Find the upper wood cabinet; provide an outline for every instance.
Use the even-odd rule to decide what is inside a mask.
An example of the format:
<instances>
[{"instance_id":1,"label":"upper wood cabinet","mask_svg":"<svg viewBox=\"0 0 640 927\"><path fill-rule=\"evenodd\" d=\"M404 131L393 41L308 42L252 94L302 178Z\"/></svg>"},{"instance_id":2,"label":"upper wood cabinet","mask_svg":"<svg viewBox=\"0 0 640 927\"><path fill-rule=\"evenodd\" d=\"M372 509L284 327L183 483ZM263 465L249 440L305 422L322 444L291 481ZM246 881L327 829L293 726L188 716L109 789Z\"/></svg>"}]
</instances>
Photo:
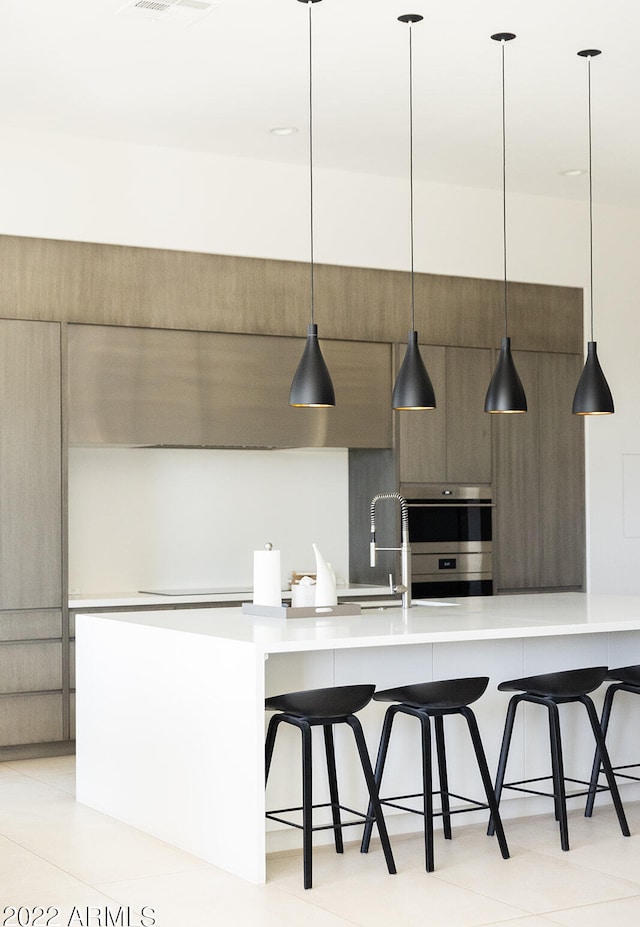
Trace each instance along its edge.
<instances>
[{"instance_id":1,"label":"upper wood cabinet","mask_svg":"<svg viewBox=\"0 0 640 927\"><path fill-rule=\"evenodd\" d=\"M354 447L389 448L392 443L391 412L391 345L321 340L321 347L335 386L336 408L324 409L293 409L288 404L291 381L302 353L303 340L284 337L117 327L69 325L68 336L69 444L151 445L237 447Z\"/></svg>"},{"instance_id":2,"label":"upper wood cabinet","mask_svg":"<svg viewBox=\"0 0 640 927\"><path fill-rule=\"evenodd\" d=\"M444 481L446 471L446 439L447 427L446 412L447 408L445 364L445 347L421 345L420 351L433 385L436 398L436 408L432 410L407 410L395 412L399 479L400 483ZM400 367L406 349L405 345L395 345L396 371Z\"/></svg>"},{"instance_id":3,"label":"upper wood cabinet","mask_svg":"<svg viewBox=\"0 0 640 927\"><path fill-rule=\"evenodd\" d=\"M526 393L529 411L525 414L493 416L495 428L494 496L496 504L494 526L494 577L496 591L561 588L581 589L584 582L585 521L584 516L584 450L583 419L571 413L573 394L580 374L582 360L578 355L514 352L514 359Z\"/></svg>"},{"instance_id":4,"label":"upper wood cabinet","mask_svg":"<svg viewBox=\"0 0 640 927\"><path fill-rule=\"evenodd\" d=\"M3 263L0 269L0 305L15 318L182 330L298 336L306 330L309 307L309 263L72 241L2 236ZM315 302L322 338L391 343L404 328L411 285L410 272L315 263ZM425 343L490 348L499 343L503 328L502 280L415 273L416 305L430 307L419 328ZM582 352L583 296L579 288L509 281L509 322L514 343L535 351Z\"/></svg>"},{"instance_id":5,"label":"upper wood cabinet","mask_svg":"<svg viewBox=\"0 0 640 927\"><path fill-rule=\"evenodd\" d=\"M430 482L491 483L491 419L484 411L484 400L491 374L491 353L488 349L459 347L421 346L421 351L435 390L437 406L435 410L396 412L399 478L401 484ZM396 346L396 362L401 363L404 347Z\"/></svg>"},{"instance_id":6,"label":"upper wood cabinet","mask_svg":"<svg viewBox=\"0 0 640 927\"><path fill-rule=\"evenodd\" d=\"M0 434L0 609L61 608L62 513L60 351L60 325L56 323L0 320L0 402L2 409L2 427Z\"/></svg>"}]
</instances>

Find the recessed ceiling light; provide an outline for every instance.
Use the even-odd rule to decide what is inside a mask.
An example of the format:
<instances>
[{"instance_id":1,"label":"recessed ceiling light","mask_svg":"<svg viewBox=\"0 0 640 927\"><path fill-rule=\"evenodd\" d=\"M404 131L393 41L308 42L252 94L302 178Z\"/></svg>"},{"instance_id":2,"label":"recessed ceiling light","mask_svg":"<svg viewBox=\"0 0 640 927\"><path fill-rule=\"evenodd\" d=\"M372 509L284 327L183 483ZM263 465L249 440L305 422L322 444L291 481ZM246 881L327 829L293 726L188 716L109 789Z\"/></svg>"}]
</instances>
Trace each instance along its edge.
<instances>
[{"instance_id":1,"label":"recessed ceiling light","mask_svg":"<svg viewBox=\"0 0 640 927\"><path fill-rule=\"evenodd\" d=\"M269 130L270 134L278 136L287 136L292 135L298 132L298 127L274 127Z\"/></svg>"},{"instance_id":2,"label":"recessed ceiling light","mask_svg":"<svg viewBox=\"0 0 640 927\"><path fill-rule=\"evenodd\" d=\"M561 176L574 177L583 175L587 173L585 169L569 169L561 172Z\"/></svg>"}]
</instances>

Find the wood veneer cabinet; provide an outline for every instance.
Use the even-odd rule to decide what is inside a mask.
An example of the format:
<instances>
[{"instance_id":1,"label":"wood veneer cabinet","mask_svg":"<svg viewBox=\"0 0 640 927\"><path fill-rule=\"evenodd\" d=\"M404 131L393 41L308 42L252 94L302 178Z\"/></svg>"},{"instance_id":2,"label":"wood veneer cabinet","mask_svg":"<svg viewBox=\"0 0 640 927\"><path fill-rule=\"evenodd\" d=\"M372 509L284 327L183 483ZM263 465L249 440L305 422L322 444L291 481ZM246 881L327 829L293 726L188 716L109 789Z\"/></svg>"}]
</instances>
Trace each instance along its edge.
<instances>
[{"instance_id":1,"label":"wood veneer cabinet","mask_svg":"<svg viewBox=\"0 0 640 927\"><path fill-rule=\"evenodd\" d=\"M17 320L0 320L0 399L3 411L0 435L0 755L6 755L6 747L63 740L64 734L63 633L62 610L62 510L61 339L60 324Z\"/></svg>"},{"instance_id":2,"label":"wood veneer cabinet","mask_svg":"<svg viewBox=\"0 0 640 927\"><path fill-rule=\"evenodd\" d=\"M63 680L64 670L62 620L62 610L0 611L0 758L16 754L16 748L34 744L47 744L63 741L65 736L65 696ZM54 752L49 746L44 752Z\"/></svg>"},{"instance_id":3,"label":"wood veneer cabinet","mask_svg":"<svg viewBox=\"0 0 640 927\"><path fill-rule=\"evenodd\" d=\"M491 374L491 352L484 348L421 346L421 351L435 390L437 406L435 410L397 412L398 469L400 483L450 482L491 483L491 421L484 411L484 400ZM397 346L396 361L401 362L404 350Z\"/></svg>"},{"instance_id":4,"label":"wood veneer cabinet","mask_svg":"<svg viewBox=\"0 0 640 927\"><path fill-rule=\"evenodd\" d=\"M573 354L533 353L515 351L514 359L526 392L529 411L525 414L492 416L494 427L494 499L496 503L494 526L494 591L533 589L582 589L584 581L585 522L584 515L584 450L583 419L571 413L573 395L582 367L582 358Z\"/></svg>"},{"instance_id":5,"label":"wood veneer cabinet","mask_svg":"<svg viewBox=\"0 0 640 927\"><path fill-rule=\"evenodd\" d=\"M0 269L0 313L17 318L142 327L295 336L305 333L309 306L309 263L81 242L0 235L3 259ZM410 272L334 265L316 264L316 311L322 338L392 343L404 329L411 288ZM491 348L499 342L503 327L503 282L499 280L415 273L416 305L430 307L419 328L427 343ZM583 296L578 288L509 281L509 322L513 343L537 351L582 352Z\"/></svg>"},{"instance_id":6,"label":"wood veneer cabinet","mask_svg":"<svg viewBox=\"0 0 640 927\"><path fill-rule=\"evenodd\" d=\"M8 320L0 320L0 399L2 407L2 423L0 437L0 609L61 607L61 444L60 333L59 324Z\"/></svg>"}]
</instances>

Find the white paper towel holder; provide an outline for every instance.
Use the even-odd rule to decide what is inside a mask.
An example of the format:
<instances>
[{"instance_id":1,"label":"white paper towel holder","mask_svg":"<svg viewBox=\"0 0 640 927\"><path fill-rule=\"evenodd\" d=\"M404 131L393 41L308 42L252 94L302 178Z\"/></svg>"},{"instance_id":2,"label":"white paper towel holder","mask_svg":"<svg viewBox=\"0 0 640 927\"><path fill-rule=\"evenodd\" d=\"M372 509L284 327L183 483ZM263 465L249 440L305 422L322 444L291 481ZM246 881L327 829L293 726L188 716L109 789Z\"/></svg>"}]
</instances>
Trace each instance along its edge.
<instances>
[{"instance_id":1,"label":"white paper towel holder","mask_svg":"<svg viewBox=\"0 0 640 927\"><path fill-rule=\"evenodd\" d=\"M280 567L280 550L274 550L272 542L266 542L263 550L254 552L253 598L254 604L277 607L282 604Z\"/></svg>"}]
</instances>

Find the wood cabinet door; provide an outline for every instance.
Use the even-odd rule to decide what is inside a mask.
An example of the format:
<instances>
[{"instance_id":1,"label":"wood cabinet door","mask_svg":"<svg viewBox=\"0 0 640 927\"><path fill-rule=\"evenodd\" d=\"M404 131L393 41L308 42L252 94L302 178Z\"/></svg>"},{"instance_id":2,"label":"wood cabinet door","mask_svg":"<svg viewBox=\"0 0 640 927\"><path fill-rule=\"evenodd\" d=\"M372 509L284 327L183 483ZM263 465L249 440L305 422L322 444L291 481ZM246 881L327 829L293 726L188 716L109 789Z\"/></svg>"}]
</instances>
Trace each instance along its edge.
<instances>
[{"instance_id":1,"label":"wood cabinet door","mask_svg":"<svg viewBox=\"0 0 640 927\"><path fill-rule=\"evenodd\" d=\"M491 374L491 351L483 348L449 347L421 345L421 351L435 390L437 406L435 410L398 412L396 422L399 453L399 471L400 483L454 482L459 483L491 483L491 423L484 411L484 400ZM404 348L396 345L396 370L404 357Z\"/></svg>"},{"instance_id":2,"label":"wood cabinet door","mask_svg":"<svg viewBox=\"0 0 640 927\"><path fill-rule=\"evenodd\" d=\"M528 413L492 415L495 441L494 500L496 504L494 522L494 584L496 592L515 589L535 588L539 585L540 569L540 528L538 451L540 442L538 409L539 381L538 357L535 353L513 351L514 361L525 390L528 407Z\"/></svg>"},{"instance_id":3,"label":"wood cabinet door","mask_svg":"<svg viewBox=\"0 0 640 927\"><path fill-rule=\"evenodd\" d=\"M525 415L493 415L495 443L494 496L495 500L494 577L496 590L582 588L584 581L585 532L584 505L584 439L582 419L571 412L573 394L581 371L581 358L577 355L546 353L514 352L514 360L524 386L529 410Z\"/></svg>"},{"instance_id":4,"label":"wood cabinet door","mask_svg":"<svg viewBox=\"0 0 640 927\"><path fill-rule=\"evenodd\" d=\"M0 403L3 411L0 431L0 609L61 607L61 400L60 377L60 327L58 323L0 320Z\"/></svg>"},{"instance_id":5,"label":"wood cabinet door","mask_svg":"<svg viewBox=\"0 0 640 927\"><path fill-rule=\"evenodd\" d=\"M491 376L491 354L490 349L458 347L447 347L446 352L446 395L447 399L446 418L446 481L456 483L491 483L491 416L484 412L484 400Z\"/></svg>"},{"instance_id":6,"label":"wood cabinet door","mask_svg":"<svg viewBox=\"0 0 640 927\"><path fill-rule=\"evenodd\" d=\"M448 400L446 387L445 366L445 347L421 345L420 350L435 391L436 401L436 408L432 410L408 410L395 412L396 420L396 434L399 453L399 475L400 483L425 482L446 482L446 413ZM405 346L396 345L396 373L404 359Z\"/></svg>"},{"instance_id":7,"label":"wood cabinet door","mask_svg":"<svg viewBox=\"0 0 640 927\"><path fill-rule=\"evenodd\" d=\"M540 469L539 492L540 528L540 587L582 587L584 582L585 541L584 418L572 414L573 395L581 372L582 360L579 356L563 354L540 354L539 359L540 370L539 381L539 463Z\"/></svg>"}]
</instances>

